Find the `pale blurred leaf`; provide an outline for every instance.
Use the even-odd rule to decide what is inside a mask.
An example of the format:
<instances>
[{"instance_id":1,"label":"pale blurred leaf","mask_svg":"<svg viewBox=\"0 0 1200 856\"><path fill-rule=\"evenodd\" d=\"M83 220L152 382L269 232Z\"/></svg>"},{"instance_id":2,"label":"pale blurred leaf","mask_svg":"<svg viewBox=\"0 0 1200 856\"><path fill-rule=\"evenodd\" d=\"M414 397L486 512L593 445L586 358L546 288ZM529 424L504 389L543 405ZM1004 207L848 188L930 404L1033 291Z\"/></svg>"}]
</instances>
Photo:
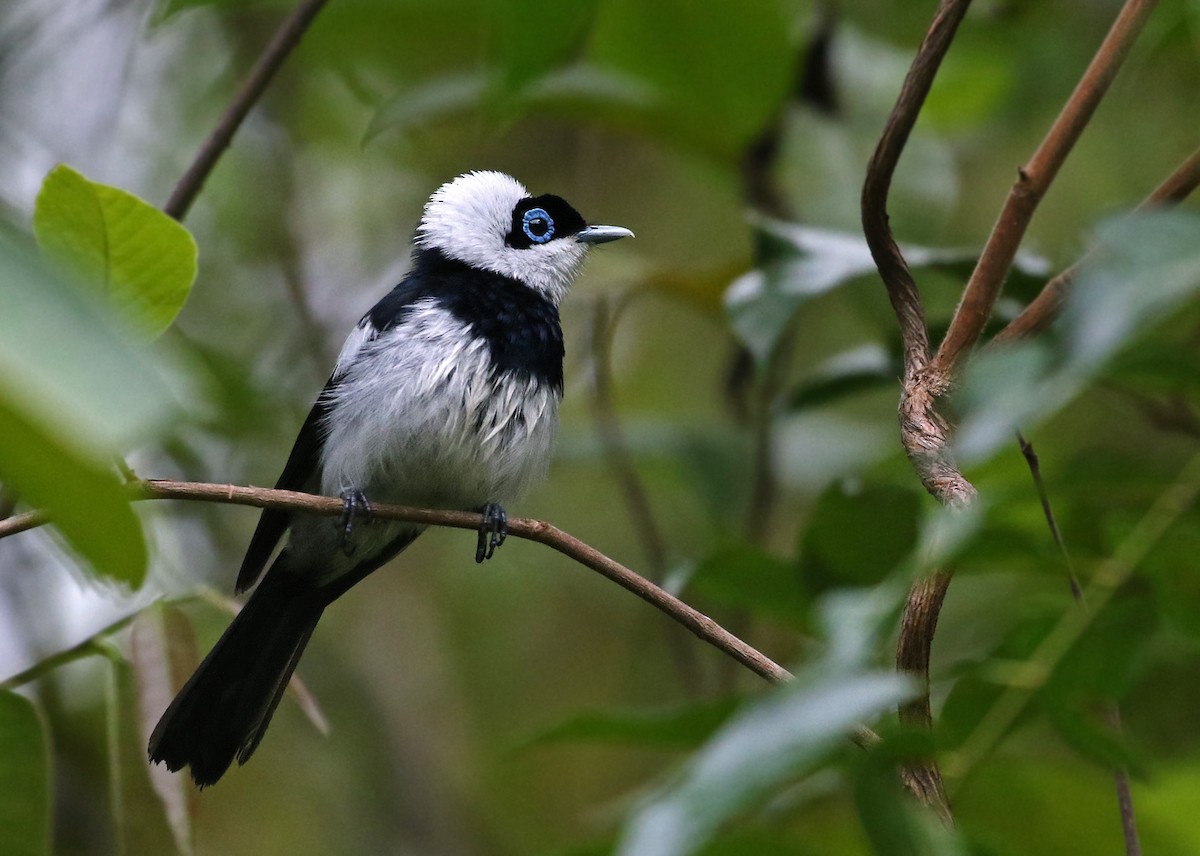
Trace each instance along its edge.
<instances>
[{"instance_id":1,"label":"pale blurred leaf","mask_svg":"<svg viewBox=\"0 0 1200 856\"><path fill-rule=\"evenodd\" d=\"M129 345L102 314L48 272L27 250L0 233L0 379L0 480L14 487L28 504L47 509L72 548L102 576L138 587L145 576L147 553L141 528L111 463L112 457L127 444L149 438L164 428L175 407L167 382L144 350Z\"/></svg>"},{"instance_id":2,"label":"pale blurred leaf","mask_svg":"<svg viewBox=\"0 0 1200 856\"><path fill-rule=\"evenodd\" d=\"M628 822L618 853L628 856L680 856L698 851L731 818L768 798L773 791L807 773L857 726L900 703L914 691L906 676L866 668L870 654L903 597L904 586L892 585L869 591L844 592L824 599L821 611L828 643L823 658L808 665L790 681L735 714L693 757L675 780L635 812Z\"/></svg>"},{"instance_id":3,"label":"pale blurred leaf","mask_svg":"<svg viewBox=\"0 0 1200 856\"><path fill-rule=\"evenodd\" d=\"M185 613L173 606L161 603L142 611L132 623L131 638L131 662L136 680L139 745L144 749L157 722L175 695L200 661L191 624ZM149 781L162 806L177 850L185 855L193 852L192 825L196 809L196 792L186 777L171 773L164 765L148 765Z\"/></svg>"}]
</instances>

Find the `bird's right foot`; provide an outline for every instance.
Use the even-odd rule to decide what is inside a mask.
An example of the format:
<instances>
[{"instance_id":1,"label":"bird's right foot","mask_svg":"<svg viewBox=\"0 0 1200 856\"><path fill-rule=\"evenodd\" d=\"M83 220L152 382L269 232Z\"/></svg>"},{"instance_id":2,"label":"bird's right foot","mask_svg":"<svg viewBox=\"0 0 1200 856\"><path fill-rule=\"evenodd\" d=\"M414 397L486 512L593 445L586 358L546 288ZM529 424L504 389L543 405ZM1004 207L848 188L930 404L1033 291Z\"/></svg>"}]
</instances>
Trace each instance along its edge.
<instances>
[{"instance_id":1,"label":"bird's right foot","mask_svg":"<svg viewBox=\"0 0 1200 856\"><path fill-rule=\"evenodd\" d=\"M337 525L339 530L338 543L344 554L350 557L355 551L356 547L351 538L355 522L360 518L364 523L369 522L371 510L365 495L357 489L350 489L342 492L343 509Z\"/></svg>"}]
</instances>

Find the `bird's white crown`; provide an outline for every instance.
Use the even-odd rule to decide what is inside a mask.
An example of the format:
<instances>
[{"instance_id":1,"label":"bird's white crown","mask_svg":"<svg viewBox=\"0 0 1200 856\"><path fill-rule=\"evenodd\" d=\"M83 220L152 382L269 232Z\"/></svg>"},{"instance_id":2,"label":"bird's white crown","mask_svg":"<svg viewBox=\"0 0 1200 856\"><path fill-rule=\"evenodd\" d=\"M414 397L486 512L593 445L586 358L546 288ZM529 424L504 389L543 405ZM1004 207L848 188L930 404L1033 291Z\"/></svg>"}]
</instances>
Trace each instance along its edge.
<instances>
[{"instance_id":1,"label":"bird's white crown","mask_svg":"<svg viewBox=\"0 0 1200 856\"><path fill-rule=\"evenodd\" d=\"M536 290L557 305L578 273L587 254L588 245L568 238L520 248L508 245L506 239L513 227L513 213L518 204L531 195L522 184L507 174L495 171L473 171L461 175L441 186L428 201L416 233L418 247L440 250L445 255L474 267L511 277Z\"/></svg>"}]
</instances>

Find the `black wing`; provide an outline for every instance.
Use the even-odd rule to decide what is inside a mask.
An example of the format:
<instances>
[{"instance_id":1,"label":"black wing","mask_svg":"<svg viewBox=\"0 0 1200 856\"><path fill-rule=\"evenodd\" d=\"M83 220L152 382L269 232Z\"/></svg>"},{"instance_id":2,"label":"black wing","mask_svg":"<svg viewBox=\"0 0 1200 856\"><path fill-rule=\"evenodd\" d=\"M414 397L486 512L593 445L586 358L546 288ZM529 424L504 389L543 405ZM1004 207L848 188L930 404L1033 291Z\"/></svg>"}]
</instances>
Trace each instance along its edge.
<instances>
[{"instance_id":1,"label":"black wing","mask_svg":"<svg viewBox=\"0 0 1200 856\"><path fill-rule=\"evenodd\" d=\"M274 488L299 491L311 489L310 481L317 472L324 441L324 418L327 411L327 395L336 385L339 375L335 373L328 381L309 413L294 443L293 448ZM241 593L253 585L261 574L276 545L292 522L293 512L268 508L263 511L242 563L236 585L236 592Z\"/></svg>"},{"instance_id":2,"label":"black wing","mask_svg":"<svg viewBox=\"0 0 1200 856\"><path fill-rule=\"evenodd\" d=\"M435 278L424 273L423 252L414 259L414 270L364 316L344 344L332 374L310 412L295 442L283 471L275 485L276 489L304 491L317 488L312 482L317 474L324 442L324 425L330 392L335 388L362 347L403 319L417 300L430 294ZM241 566L235 589L239 594L252 586L261 574L276 546L292 522L293 513L275 509L264 509Z\"/></svg>"}]
</instances>

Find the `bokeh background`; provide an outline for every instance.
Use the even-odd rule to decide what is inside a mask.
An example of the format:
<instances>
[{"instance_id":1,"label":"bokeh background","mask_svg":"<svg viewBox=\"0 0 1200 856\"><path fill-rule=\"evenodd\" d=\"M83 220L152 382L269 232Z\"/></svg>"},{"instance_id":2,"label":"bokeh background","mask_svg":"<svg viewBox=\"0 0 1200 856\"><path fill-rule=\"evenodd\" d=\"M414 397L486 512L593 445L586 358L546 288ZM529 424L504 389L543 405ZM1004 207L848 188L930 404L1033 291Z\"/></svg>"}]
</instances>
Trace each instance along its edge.
<instances>
[{"instance_id":1,"label":"bokeh background","mask_svg":"<svg viewBox=\"0 0 1200 856\"><path fill-rule=\"evenodd\" d=\"M825 592L903 585L924 519L935 512L899 449L896 420L898 331L859 238L858 199L866 162L935 4L931 2L756 0L738 3L331 0L239 133L185 221L200 247L199 280L175 325L156 345L180 404L177 419L124 455L139 476L271 485L348 329L402 275L422 202L440 183L470 168L498 169L568 199L591 221L629 226L638 238L598 250L562 308L568 351L563 424L549 479L509 512L547 519L684 596L784 665L803 663L825 646L816 615ZM329 726L324 736L298 704L285 700L255 758L192 803L196 853L554 854L610 852L639 802L671 782L707 734L766 685L619 588L541 546L511 539L489 564L475 566L471 533L435 530L328 610L298 670ZM1200 612L1195 511L1174 525L1080 643L1068 691L1032 706L1005 741L952 786L963 853L1119 853L1120 834L1108 762L1131 765L1147 853L1198 853ZM0 10L0 219L25 235L42 179L57 162L161 205L290 5L272 0L8 0ZM918 271L932 328L942 329L1011 182L1071 90L1120 5L1115 0L979 1L966 20L900 166L890 208L897 237L942 259ZM1030 425L1069 550L1086 580L1196 452L1200 304L1191 298L1132 332L1121 356ZM97 582L50 529L0 542L0 677L15 674L163 598L205 651L229 621L222 605L257 517L251 509L163 501L138 506L152 548L149 582L137 592ZM1038 213L1000 315L1011 316L1047 276L1080 256L1101 220L1135 206L1200 140L1200 5L1165 0ZM951 746L979 720L1053 621L1073 609L1061 561L1015 441L976 456L967 470L987 500L988 518L961 556L934 650L934 706ZM176 845L139 761L137 673L126 628L24 688L37 703L52 747L53 853L170 852ZM849 751L836 744L819 767L740 811L706 853L877 853ZM1102 698L1121 699L1126 736L1115 739L1090 716ZM872 663L886 669L891 639L873 636ZM631 471L647 504L630 501Z\"/></svg>"}]
</instances>

